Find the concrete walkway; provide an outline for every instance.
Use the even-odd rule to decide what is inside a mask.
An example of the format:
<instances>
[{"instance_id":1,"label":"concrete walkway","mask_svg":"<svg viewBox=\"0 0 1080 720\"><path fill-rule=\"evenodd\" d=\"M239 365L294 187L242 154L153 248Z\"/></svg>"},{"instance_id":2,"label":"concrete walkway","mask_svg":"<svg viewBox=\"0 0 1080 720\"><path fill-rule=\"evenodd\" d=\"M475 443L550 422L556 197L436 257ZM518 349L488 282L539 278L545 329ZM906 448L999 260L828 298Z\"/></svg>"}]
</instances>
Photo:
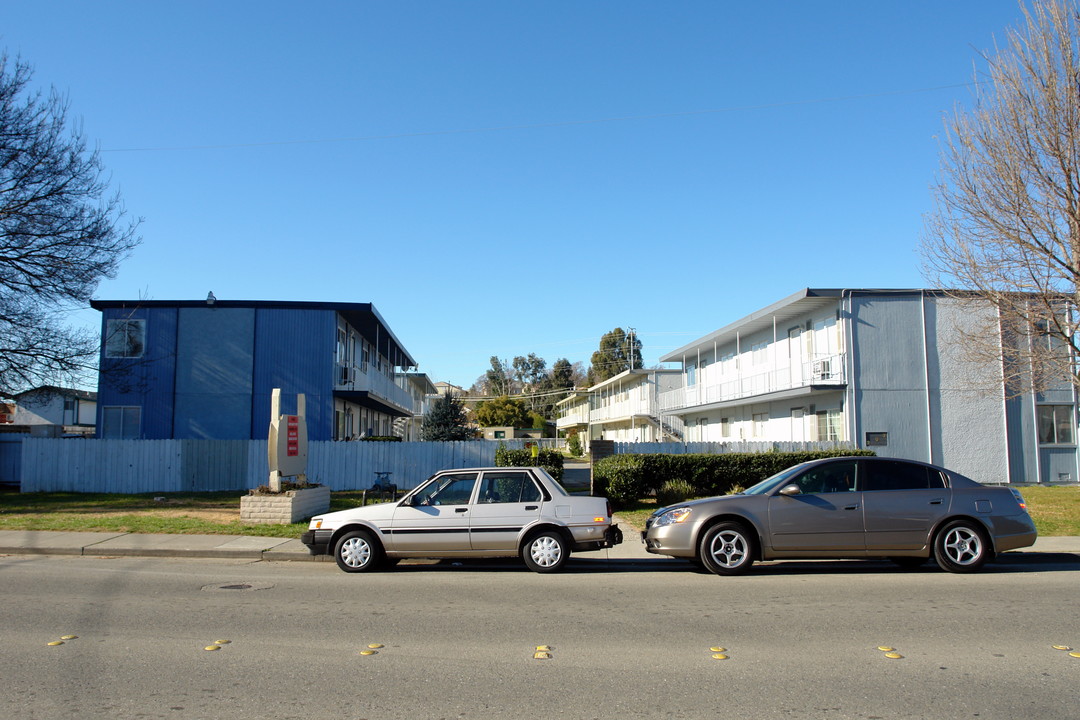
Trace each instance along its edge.
<instances>
[{"instance_id":1,"label":"concrete walkway","mask_svg":"<svg viewBox=\"0 0 1080 720\"><path fill-rule=\"evenodd\" d=\"M277 561L331 561L329 556L312 557L298 539L227 535L170 535L118 533L28 531L0 531L0 555L30 554L105 557L131 556L152 557L224 558ZM664 562L667 558L647 553L636 532L623 521L624 541L612 549L574 554L581 558ZM1047 553L1076 555L1080 560L1080 537L1040 537L1033 546L1012 553Z\"/></svg>"}]
</instances>

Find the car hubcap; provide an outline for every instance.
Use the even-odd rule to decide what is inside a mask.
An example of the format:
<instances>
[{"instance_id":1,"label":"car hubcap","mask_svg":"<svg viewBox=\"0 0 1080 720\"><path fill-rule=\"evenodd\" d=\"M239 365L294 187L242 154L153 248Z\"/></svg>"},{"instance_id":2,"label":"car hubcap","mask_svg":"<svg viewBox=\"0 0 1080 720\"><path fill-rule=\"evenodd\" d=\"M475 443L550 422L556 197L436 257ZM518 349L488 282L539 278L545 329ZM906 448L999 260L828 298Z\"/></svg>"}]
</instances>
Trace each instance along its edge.
<instances>
[{"instance_id":1,"label":"car hubcap","mask_svg":"<svg viewBox=\"0 0 1080 720\"><path fill-rule=\"evenodd\" d=\"M370 558L371 550L369 543L359 538L353 538L346 541L341 548L341 556L346 565L353 567L361 567L367 564Z\"/></svg>"},{"instance_id":2,"label":"car hubcap","mask_svg":"<svg viewBox=\"0 0 1080 720\"><path fill-rule=\"evenodd\" d=\"M981 554L981 540L976 533L967 528L960 527L950 531L946 537L945 542L946 552L950 560L959 565L968 565L978 560Z\"/></svg>"},{"instance_id":3,"label":"car hubcap","mask_svg":"<svg viewBox=\"0 0 1080 720\"><path fill-rule=\"evenodd\" d=\"M545 567L551 567L558 563L561 558L562 551L560 543L550 536L544 536L536 540L532 543L530 551L532 559L538 566Z\"/></svg>"},{"instance_id":4,"label":"car hubcap","mask_svg":"<svg viewBox=\"0 0 1080 720\"><path fill-rule=\"evenodd\" d=\"M713 540L711 554L715 561L722 567L731 568L739 566L745 558L747 553L746 541L741 534L731 531L725 531L718 534Z\"/></svg>"}]
</instances>

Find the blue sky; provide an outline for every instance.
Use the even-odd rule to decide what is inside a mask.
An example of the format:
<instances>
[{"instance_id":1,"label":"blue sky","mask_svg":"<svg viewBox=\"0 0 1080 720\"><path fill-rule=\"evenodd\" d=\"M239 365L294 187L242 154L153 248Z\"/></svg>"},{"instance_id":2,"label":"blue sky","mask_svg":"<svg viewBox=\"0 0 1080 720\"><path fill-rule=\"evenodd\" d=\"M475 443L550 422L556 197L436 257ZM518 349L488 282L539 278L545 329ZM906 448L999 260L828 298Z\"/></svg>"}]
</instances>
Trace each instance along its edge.
<instances>
[{"instance_id":1,"label":"blue sky","mask_svg":"<svg viewBox=\"0 0 1080 720\"><path fill-rule=\"evenodd\" d=\"M100 299L232 299L372 302L431 379L468 386L487 369L489 356L537 355L587 363L602 334L617 326L636 328L649 366L664 353L805 287L923 287L917 248L939 163L937 139L945 114L970 100L977 56L1021 16L1015 0L682 2L653 0L352 2L4 2L0 2L0 46L34 65L36 86L64 91L132 215L142 217L142 245L96 293ZM72 320L97 325L97 313L88 310Z\"/></svg>"}]
</instances>

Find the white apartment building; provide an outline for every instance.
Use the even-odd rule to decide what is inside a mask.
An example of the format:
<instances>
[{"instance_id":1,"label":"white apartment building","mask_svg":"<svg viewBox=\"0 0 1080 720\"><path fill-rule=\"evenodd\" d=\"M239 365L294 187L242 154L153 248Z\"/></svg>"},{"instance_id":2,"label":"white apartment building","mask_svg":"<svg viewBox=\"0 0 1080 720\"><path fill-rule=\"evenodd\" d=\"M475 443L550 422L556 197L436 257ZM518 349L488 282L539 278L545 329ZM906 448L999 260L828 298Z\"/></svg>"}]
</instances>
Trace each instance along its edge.
<instances>
[{"instance_id":1,"label":"white apartment building","mask_svg":"<svg viewBox=\"0 0 1080 720\"><path fill-rule=\"evenodd\" d=\"M837 441L877 451L879 455L914 459L944 465L983 482L1073 483L1080 477L1076 439L1076 398L1072 388L1007 398L1002 381L995 382L994 368L975 367L960 354L958 329L971 324L971 306L931 290L867 290L805 289L663 356L660 361L681 364L681 383L659 396L659 411L683 419L685 441Z\"/></svg>"}]
</instances>

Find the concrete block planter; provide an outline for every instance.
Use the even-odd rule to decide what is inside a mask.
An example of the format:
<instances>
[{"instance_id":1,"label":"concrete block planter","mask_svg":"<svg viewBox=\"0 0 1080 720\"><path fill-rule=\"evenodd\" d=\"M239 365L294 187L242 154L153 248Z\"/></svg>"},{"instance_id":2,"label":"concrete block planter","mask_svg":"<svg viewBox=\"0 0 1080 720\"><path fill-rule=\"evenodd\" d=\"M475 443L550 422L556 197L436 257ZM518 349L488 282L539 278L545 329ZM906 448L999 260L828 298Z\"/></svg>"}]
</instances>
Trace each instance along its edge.
<instances>
[{"instance_id":1,"label":"concrete block planter","mask_svg":"<svg viewBox=\"0 0 1080 720\"><path fill-rule=\"evenodd\" d=\"M330 490L326 485L296 490L290 490L280 493L262 493L252 490L245 496L241 496L241 522L249 524L287 524L309 519L313 516L328 511L330 506Z\"/></svg>"}]
</instances>

